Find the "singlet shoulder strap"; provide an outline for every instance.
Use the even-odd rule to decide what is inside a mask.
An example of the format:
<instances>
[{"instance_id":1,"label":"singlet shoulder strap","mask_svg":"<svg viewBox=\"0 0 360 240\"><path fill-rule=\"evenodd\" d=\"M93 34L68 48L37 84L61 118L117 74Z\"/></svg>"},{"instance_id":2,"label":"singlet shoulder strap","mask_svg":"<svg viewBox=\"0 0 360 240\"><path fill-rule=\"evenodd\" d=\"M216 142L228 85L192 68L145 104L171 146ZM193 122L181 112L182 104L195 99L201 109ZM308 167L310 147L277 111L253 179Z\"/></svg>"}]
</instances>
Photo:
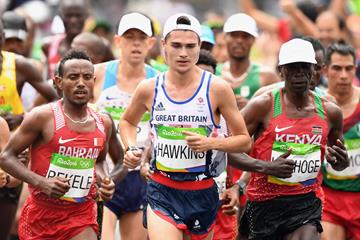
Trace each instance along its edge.
<instances>
[{"instance_id":1,"label":"singlet shoulder strap","mask_svg":"<svg viewBox=\"0 0 360 240\"><path fill-rule=\"evenodd\" d=\"M323 104L323 101L320 96L315 93L312 93L314 97L315 107L316 105L316 111L319 117L323 119L325 118L325 112Z\"/></svg>"},{"instance_id":2,"label":"singlet shoulder strap","mask_svg":"<svg viewBox=\"0 0 360 240\"><path fill-rule=\"evenodd\" d=\"M100 114L92 109L93 108L88 107L88 110L91 115L95 120L96 126L100 131L101 132L104 134L105 134L105 128L103 120Z\"/></svg>"},{"instance_id":3,"label":"singlet shoulder strap","mask_svg":"<svg viewBox=\"0 0 360 240\"><path fill-rule=\"evenodd\" d=\"M272 91L273 101L273 118L274 118L282 114L281 96L281 89L283 88L277 88Z\"/></svg>"},{"instance_id":4,"label":"singlet shoulder strap","mask_svg":"<svg viewBox=\"0 0 360 240\"><path fill-rule=\"evenodd\" d=\"M65 120L61 107L61 101L63 100L58 100L58 101L50 103L54 115L54 119L55 129L57 131L66 126L65 121Z\"/></svg>"},{"instance_id":5,"label":"singlet shoulder strap","mask_svg":"<svg viewBox=\"0 0 360 240\"><path fill-rule=\"evenodd\" d=\"M113 60L106 63L105 73L105 76L103 85L103 89L106 89L115 85L116 85L117 78L116 80L118 66L120 61L118 60Z\"/></svg>"},{"instance_id":6,"label":"singlet shoulder strap","mask_svg":"<svg viewBox=\"0 0 360 240\"><path fill-rule=\"evenodd\" d=\"M145 67L146 75L146 79L152 78L156 76L157 75L157 71L152 67L150 65L146 64Z\"/></svg>"},{"instance_id":7,"label":"singlet shoulder strap","mask_svg":"<svg viewBox=\"0 0 360 240\"><path fill-rule=\"evenodd\" d=\"M15 70L16 66L16 57L15 53L13 53L5 51L1 51L1 52L3 56L3 72L8 78L16 80L16 74ZM1 72L0 74L1 76Z\"/></svg>"}]
</instances>

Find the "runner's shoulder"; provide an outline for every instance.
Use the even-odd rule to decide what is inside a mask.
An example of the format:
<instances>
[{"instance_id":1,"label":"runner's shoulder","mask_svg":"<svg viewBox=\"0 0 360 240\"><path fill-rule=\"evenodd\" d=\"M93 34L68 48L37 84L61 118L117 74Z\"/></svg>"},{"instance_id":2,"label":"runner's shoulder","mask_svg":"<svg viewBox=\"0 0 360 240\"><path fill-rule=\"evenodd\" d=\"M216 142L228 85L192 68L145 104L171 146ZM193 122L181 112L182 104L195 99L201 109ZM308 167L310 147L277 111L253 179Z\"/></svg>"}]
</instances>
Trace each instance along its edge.
<instances>
[{"instance_id":1,"label":"runner's shoulder","mask_svg":"<svg viewBox=\"0 0 360 240\"><path fill-rule=\"evenodd\" d=\"M152 95L154 93L155 87L157 83L157 77L153 77L153 78L146 79L140 82L136 88L136 90L137 94L141 94L142 97L144 97Z\"/></svg>"},{"instance_id":2,"label":"runner's shoulder","mask_svg":"<svg viewBox=\"0 0 360 240\"><path fill-rule=\"evenodd\" d=\"M216 92L214 93L224 94L224 91L229 91L229 89L232 93L232 90L230 84L219 76L213 75L212 74L212 79L210 85L210 90Z\"/></svg>"},{"instance_id":3,"label":"runner's shoulder","mask_svg":"<svg viewBox=\"0 0 360 240\"><path fill-rule=\"evenodd\" d=\"M33 127L37 126L41 127L42 126L46 126L46 123L49 121L53 121L53 114L52 109L50 104L45 104L34 108L29 112L28 112L24 115L24 119L23 124L27 124Z\"/></svg>"},{"instance_id":4,"label":"runner's shoulder","mask_svg":"<svg viewBox=\"0 0 360 240\"><path fill-rule=\"evenodd\" d=\"M324 103L324 109L328 118L331 122L337 121L341 121L342 123L343 116L341 108L335 103L326 99L327 98L322 98Z\"/></svg>"},{"instance_id":5,"label":"runner's shoulder","mask_svg":"<svg viewBox=\"0 0 360 240\"><path fill-rule=\"evenodd\" d=\"M241 112L253 111L261 115L266 115L268 112L272 110L272 104L273 100L272 91L269 90L255 97L251 98L247 104L243 109Z\"/></svg>"}]
</instances>

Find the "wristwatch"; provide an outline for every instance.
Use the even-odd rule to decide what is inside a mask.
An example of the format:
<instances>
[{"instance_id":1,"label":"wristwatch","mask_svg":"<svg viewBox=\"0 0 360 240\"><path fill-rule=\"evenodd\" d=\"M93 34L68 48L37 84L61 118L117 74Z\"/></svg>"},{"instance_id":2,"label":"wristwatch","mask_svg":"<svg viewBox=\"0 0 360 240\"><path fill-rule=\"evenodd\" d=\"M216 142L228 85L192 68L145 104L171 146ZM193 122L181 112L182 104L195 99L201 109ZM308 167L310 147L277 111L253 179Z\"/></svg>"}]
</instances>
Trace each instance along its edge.
<instances>
[{"instance_id":1,"label":"wristwatch","mask_svg":"<svg viewBox=\"0 0 360 240\"><path fill-rule=\"evenodd\" d=\"M135 151L140 149L136 146L128 146L125 151L125 152L130 151Z\"/></svg>"},{"instance_id":2,"label":"wristwatch","mask_svg":"<svg viewBox=\"0 0 360 240\"><path fill-rule=\"evenodd\" d=\"M239 194L241 195L245 195L246 188L247 184L242 180L240 179L236 181L236 183L239 187Z\"/></svg>"}]
</instances>

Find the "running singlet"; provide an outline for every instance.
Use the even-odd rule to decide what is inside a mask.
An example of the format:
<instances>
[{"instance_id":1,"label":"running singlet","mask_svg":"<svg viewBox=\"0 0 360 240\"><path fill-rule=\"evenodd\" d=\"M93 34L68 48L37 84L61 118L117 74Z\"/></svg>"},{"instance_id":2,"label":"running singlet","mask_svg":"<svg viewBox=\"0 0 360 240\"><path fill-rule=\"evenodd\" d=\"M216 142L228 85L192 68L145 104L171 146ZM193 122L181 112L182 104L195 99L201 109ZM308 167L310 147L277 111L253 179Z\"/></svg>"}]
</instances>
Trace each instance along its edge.
<instances>
[{"instance_id":1,"label":"running singlet","mask_svg":"<svg viewBox=\"0 0 360 240\"><path fill-rule=\"evenodd\" d=\"M353 114L348 117L344 120L344 135L345 145L347 149L350 162L350 166L341 171L337 171L332 168L330 164L325 163L323 169L324 174L323 181L324 185L329 187L333 189L345 191L356 192L360 192L360 98L359 102Z\"/></svg>"},{"instance_id":2,"label":"running singlet","mask_svg":"<svg viewBox=\"0 0 360 240\"><path fill-rule=\"evenodd\" d=\"M254 94L261 86L260 85L260 72L261 66L258 64L252 63L249 69L246 77L243 81L239 79L233 77L230 71L230 66L229 62L225 62L221 70L221 77L228 82L236 84L237 81L241 81L240 86L234 87L233 86L233 91L235 95L239 95L247 99L250 99Z\"/></svg>"},{"instance_id":3,"label":"running singlet","mask_svg":"<svg viewBox=\"0 0 360 240\"><path fill-rule=\"evenodd\" d=\"M273 100L272 108L273 110L273 117L270 121L268 127L256 141L251 153L252 157L266 161L273 161L290 148L292 149L292 154L287 158L295 161L295 167L292 176L284 179L257 173L252 173L250 182L247 188L248 197L250 201L262 201L271 199L280 196L303 194L311 192L315 192L321 183L321 174L319 174L324 156L328 133L328 126L323 104L323 100L316 94L310 93L313 97L313 102L316 107L316 111L311 117L305 118L290 118L286 116L283 105L283 89L276 89L272 92Z\"/></svg>"},{"instance_id":4,"label":"running singlet","mask_svg":"<svg viewBox=\"0 0 360 240\"><path fill-rule=\"evenodd\" d=\"M96 188L95 183L96 179L95 166L95 162L104 146L106 139L104 125L101 116L88 107L88 111L95 120L97 126L93 132L86 132L82 133L71 130L67 127L62 107L61 100L50 104L54 115L54 133L52 138L49 143L41 145L31 149L31 170L40 175L48 178L52 178L57 176L70 178L70 190L60 199L51 198L44 194L40 190L29 185L31 196L38 200L56 205L71 205L90 200L96 198Z\"/></svg>"},{"instance_id":5,"label":"running singlet","mask_svg":"<svg viewBox=\"0 0 360 240\"><path fill-rule=\"evenodd\" d=\"M111 116L115 122L118 122L121 118L132 97L132 94L121 90L116 84L117 80L116 78L119 62L119 60L115 60L113 61L107 62L105 73L105 78L102 91L96 104L100 111L107 111ZM148 138L150 129L149 122L151 117L147 111L143 116L140 122L137 127L137 140L138 146L144 146ZM154 77L158 73L151 67L145 64L146 74L146 79Z\"/></svg>"},{"instance_id":6,"label":"running singlet","mask_svg":"<svg viewBox=\"0 0 360 240\"><path fill-rule=\"evenodd\" d=\"M3 57L2 70L0 77L0 112L6 112L14 114L21 114L24 112L21 100L17 90L16 79L16 60L15 62L16 54L4 51L0 51Z\"/></svg>"},{"instance_id":7,"label":"running singlet","mask_svg":"<svg viewBox=\"0 0 360 240\"><path fill-rule=\"evenodd\" d=\"M220 126L215 124L212 113L209 96L209 91L212 75L208 72L204 71L202 75L200 84L194 95L185 101L176 101L170 98L167 93L165 87L165 73L158 75L156 82L154 100L152 108L151 131L154 144L152 156L151 166L155 171L159 171L173 180L180 181L196 181L217 176L224 171L226 164L225 153L213 150L206 152L193 152L186 143L183 131L188 131L210 137L222 137Z\"/></svg>"}]
</instances>

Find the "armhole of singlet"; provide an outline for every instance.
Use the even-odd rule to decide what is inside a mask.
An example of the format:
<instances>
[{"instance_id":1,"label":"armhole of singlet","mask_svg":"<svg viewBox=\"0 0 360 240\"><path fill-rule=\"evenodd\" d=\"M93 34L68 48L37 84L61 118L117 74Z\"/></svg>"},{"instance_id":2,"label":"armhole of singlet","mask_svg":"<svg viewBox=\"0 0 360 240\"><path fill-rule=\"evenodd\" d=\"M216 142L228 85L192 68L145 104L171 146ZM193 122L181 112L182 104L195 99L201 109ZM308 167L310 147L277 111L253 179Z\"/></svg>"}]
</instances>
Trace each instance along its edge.
<instances>
[{"instance_id":1,"label":"armhole of singlet","mask_svg":"<svg viewBox=\"0 0 360 240\"><path fill-rule=\"evenodd\" d=\"M282 113L281 98L282 88L277 88L273 90L271 94L272 94L272 104L273 114L273 118L277 118L276 117L281 115Z\"/></svg>"},{"instance_id":2,"label":"armhole of singlet","mask_svg":"<svg viewBox=\"0 0 360 240\"><path fill-rule=\"evenodd\" d=\"M50 103L51 104L51 108L53 113L54 133L56 132L62 128L66 126L66 124L63 112L62 113L61 102L63 100L58 100L58 101Z\"/></svg>"},{"instance_id":3,"label":"armhole of singlet","mask_svg":"<svg viewBox=\"0 0 360 240\"><path fill-rule=\"evenodd\" d=\"M155 86L155 90L153 102L151 112L151 114L150 125L152 129L153 125L153 123L152 125L153 119L153 114L156 102L156 100L158 92L158 88L159 82L161 80L159 80L162 74L159 74L158 76L157 74Z\"/></svg>"},{"instance_id":4,"label":"armhole of singlet","mask_svg":"<svg viewBox=\"0 0 360 240\"><path fill-rule=\"evenodd\" d=\"M104 121L100 113L99 113L95 111L89 107L88 106L88 111L93 118L95 119L96 126L103 134L107 134L105 132L105 126Z\"/></svg>"},{"instance_id":5,"label":"armhole of singlet","mask_svg":"<svg viewBox=\"0 0 360 240\"><path fill-rule=\"evenodd\" d=\"M116 75L117 69L119 62L118 60L114 60L106 63L105 72L105 77L104 82L102 88L102 90L106 89L116 84ZM115 73L115 78L113 75L114 71Z\"/></svg>"},{"instance_id":6,"label":"armhole of singlet","mask_svg":"<svg viewBox=\"0 0 360 240\"><path fill-rule=\"evenodd\" d=\"M156 71L150 66L146 64L145 66L146 74L146 79L148 79L152 78L156 76Z\"/></svg>"},{"instance_id":7,"label":"armhole of singlet","mask_svg":"<svg viewBox=\"0 0 360 240\"><path fill-rule=\"evenodd\" d=\"M207 72L206 72L209 76L207 81L206 92L206 97L209 110L209 112L211 119L212 122L215 127L220 129L221 127L221 126L216 124L214 120L212 109L211 105L210 98L209 94L211 81L212 77L212 74ZM205 75L205 70L204 73Z\"/></svg>"},{"instance_id":8,"label":"armhole of singlet","mask_svg":"<svg viewBox=\"0 0 360 240\"><path fill-rule=\"evenodd\" d=\"M326 115L326 113L324 109L325 108L324 106L324 102L317 94L313 93L310 93L313 95L313 99L316 107L316 112L319 117L323 119L325 119Z\"/></svg>"}]
</instances>

